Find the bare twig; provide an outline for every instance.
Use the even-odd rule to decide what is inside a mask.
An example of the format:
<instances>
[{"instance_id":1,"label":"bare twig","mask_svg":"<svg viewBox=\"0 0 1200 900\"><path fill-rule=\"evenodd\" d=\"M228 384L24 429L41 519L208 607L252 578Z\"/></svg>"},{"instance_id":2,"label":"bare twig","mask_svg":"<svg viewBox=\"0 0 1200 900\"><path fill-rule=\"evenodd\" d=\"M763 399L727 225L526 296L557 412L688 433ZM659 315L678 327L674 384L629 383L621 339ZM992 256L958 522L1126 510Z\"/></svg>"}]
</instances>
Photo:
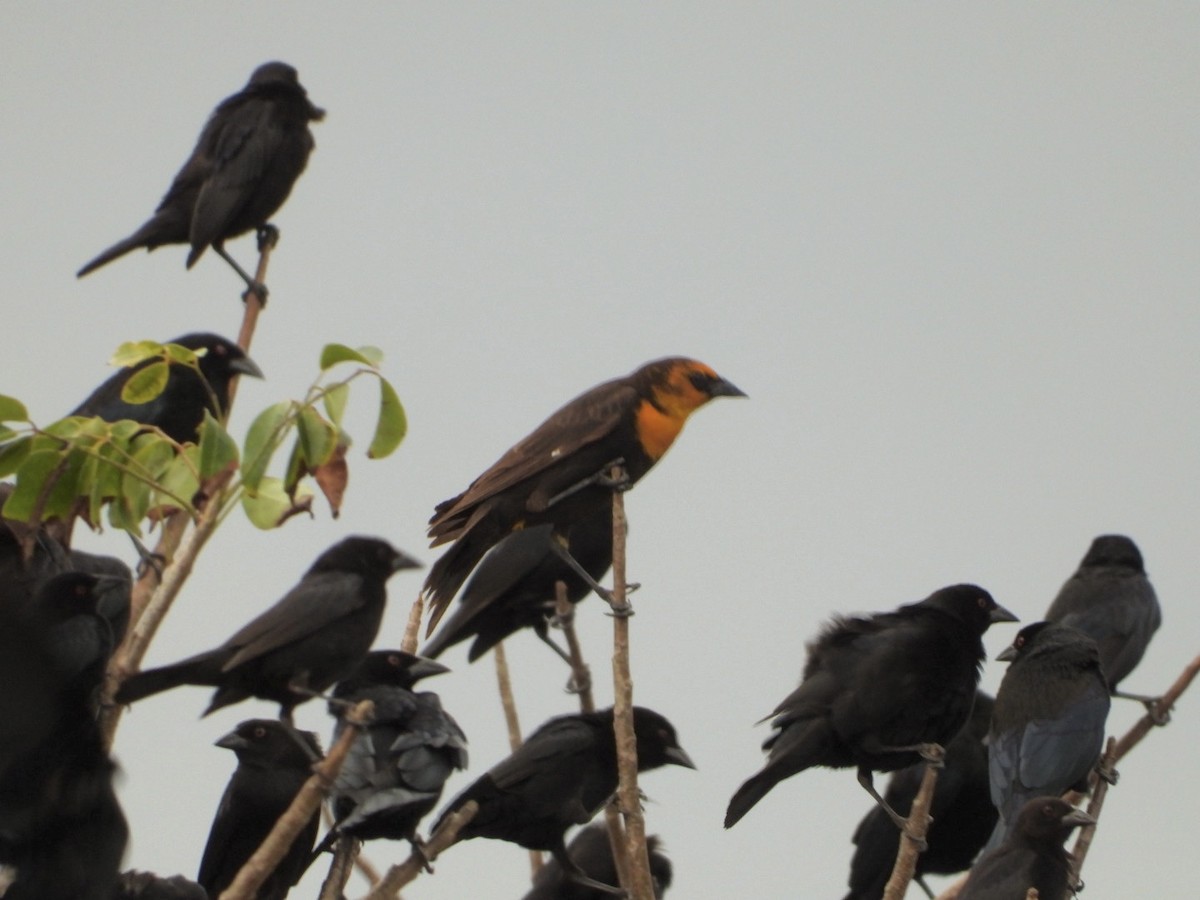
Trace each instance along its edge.
<instances>
[{"instance_id":1,"label":"bare twig","mask_svg":"<svg viewBox=\"0 0 1200 900\"><path fill-rule=\"evenodd\" d=\"M447 817L424 845L422 853L413 852L404 863L391 867L383 878L366 896L365 900L395 900L400 890L418 877L428 864L436 860L440 854L455 843L461 830L478 813L478 805L473 799Z\"/></svg>"},{"instance_id":2,"label":"bare twig","mask_svg":"<svg viewBox=\"0 0 1200 900\"><path fill-rule=\"evenodd\" d=\"M922 850L929 826L932 820L929 814L939 771L943 767L942 759L927 761L921 785L912 803L905 828L902 833L899 849L893 871L883 893L884 900L902 900L914 875L918 857ZM944 759L944 750L937 744L938 749Z\"/></svg>"},{"instance_id":3,"label":"bare twig","mask_svg":"<svg viewBox=\"0 0 1200 900\"><path fill-rule=\"evenodd\" d=\"M318 900L341 900L342 893L351 873L361 845L359 841L350 835L342 835L336 842L333 860L328 874L320 890Z\"/></svg>"},{"instance_id":4,"label":"bare twig","mask_svg":"<svg viewBox=\"0 0 1200 900\"><path fill-rule=\"evenodd\" d=\"M402 641L401 648L404 652L415 654L417 650L420 623L425 607L423 594L419 592L412 605Z\"/></svg>"},{"instance_id":5,"label":"bare twig","mask_svg":"<svg viewBox=\"0 0 1200 900\"><path fill-rule=\"evenodd\" d=\"M592 688L590 669L583 658L581 647L574 625L575 609L567 598L567 587L564 581L558 580L555 585L556 593L555 622L561 629L567 644L572 672L572 690L579 695L581 712L588 713L596 710Z\"/></svg>"},{"instance_id":6,"label":"bare twig","mask_svg":"<svg viewBox=\"0 0 1200 900\"><path fill-rule=\"evenodd\" d=\"M1070 879L1069 884L1072 888L1079 883L1084 863L1096 830L1096 823L1083 827L1080 831L1072 855ZM1098 778L1087 811L1090 816L1098 822L1110 782L1104 778ZM1112 772L1115 765L1116 739L1110 736L1100 765L1105 772Z\"/></svg>"},{"instance_id":7,"label":"bare twig","mask_svg":"<svg viewBox=\"0 0 1200 900\"><path fill-rule=\"evenodd\" d=\"M362 851L362 842L358 842L358 852L354 855L353 864L371 887L378 883L380 876L377 869L365 855ZM321 816L323 824L327 829L333 827L335 820L328 804L321 806Z\"/></svg>"},{"instance_id":8,"label":"bare twig","mask_svg":"<svg viewBox=\"0 0 1200 900\"><path fill-rule=\"evenodd\" d=\"M644 821L637 778L637 750L633 719L633 689L629 650L629 619L631 611L627 601L626 574L626 519L623 493L617 489L613 494L613 578L612 599L614 630L613 656L614 696L614 726L619 775L618 800L624 824L629 867L628 880L621 885L633 900L653 900L653 881L650 872ZM615 484L623 481L624 471L616 465L610 473Z\"/></svg>"},{"instance_id":9,"label":"bare twig","mask_svg":"<svg viewBox=\"0 0 1200 900\"><path fill-rule=\"evenodd\" d=\"M493 649L499 693L509 737L510 749L514 753L522 746L523 740L504 647L504 641L499 641ZM529 853L532 877L536 877L543 865L543 859L540 851L530 849Z\"/></svg>"},{"instance_id":10,"label":"bare twig","mask_svg":"<svg viewBox=\"0 0 1200 900\"><path fill-rule=\"evenodd\" d=\"M264 881L284 857L300 832L317 812L322 800L331 788L352 745L373 714L373 704L368 699L360 702L345 716L348 726L324 759L313 767L313 775L306 781L285 813L280 818L260 846L244 865L228 888L220 894L220 900L249 900L256 896Z\"/></svg>"}]
</instances>

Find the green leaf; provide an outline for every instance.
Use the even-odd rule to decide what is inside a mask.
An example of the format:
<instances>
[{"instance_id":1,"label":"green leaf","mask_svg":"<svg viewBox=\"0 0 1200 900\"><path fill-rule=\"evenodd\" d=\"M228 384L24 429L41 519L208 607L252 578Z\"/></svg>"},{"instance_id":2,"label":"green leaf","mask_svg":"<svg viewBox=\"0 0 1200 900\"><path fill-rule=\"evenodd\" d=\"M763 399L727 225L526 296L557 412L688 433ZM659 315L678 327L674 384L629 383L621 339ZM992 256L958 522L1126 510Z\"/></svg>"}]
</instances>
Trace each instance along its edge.
<instances>
[{"instance_id":1,"label":"green leaf","mask_svg":"<svg viewBox=\"0 0 1200 900\"><path fill-rule=\"evenodd\" d=\"M25 422L29 421L27 410L23 403L16 399L5 395L0 395L0 421L21 421Z\"/></svg>"},{"instance_id":2,"label":"green leaf","mask_svg":"<svg viewBox=\"0 0 1200 900\"><path fill-rule=\"evenodd\" d=\"M196 351L178 344L169 343L163 346L167 361L171 363L186 365L194 369L198 368L199 357L207 352L206 348Z\"/></svg>"},{"instance_id":3,"label":"green leaf","mask_svg":"<svg viewBox=\"0 0 1200 900\"><path fill-rule=\"evenodd\" d=\"M311 491L298 491L294 501L287 494L280 479L272 477L265 477L260 480L258 490L253 496L246 492L242 494L242 505L247 516L256 527L267 530L277 527L299 509L307 509L312 497Z\"/></svg>"},{"instance_id":4,"label":"green leaf","mask_svg":"<svg viewBox=\"0 0 1200 900\"><path fill-rule=\"evenodd\" d=\"M201 479L205 480L233 465L238 462L238 449L235 441L207 409L199 431L199 451L198 466Z\"/></svg>"},{"instance_id":5,"label":"green leaf","mask_svg":"<svg viewBox=\"0 0 1200 900\"><path fill-rule=\"evenodd\" d=\"M283 489L289 496L293 496L300 481L309 471L304 461L304 455L299 437L297 437L290 453L283 483Z\"/></svg>"},{"instance_id":6,"label":"green leaf","mask_svg":"<svg viewBox=\"0 0 1200 900\"><path fill-rule=\"evenodd\" d=\"M94 463L94 471L91 475L89 498L89 520L94 523L98 522L101 509L105 502L119 496L121 483L122 472L113 462L122 458L121 452L111 444L99 446L96 457L89 462Z\"/></svg>"},{"instance_id":7,"label":"green leaf","mask_svg":"<svg viewBox=\"0 0 1200 900\"><path fill-rule=\"evenodd\" d=\"M324 393L323 401L326 412L333 423L340 426L342 421L350 391L348 383L339 383L328 388Z\"/></svg>"},{"instance_id":8,"label":"green leaf","mask_svg":"<svg viewBox=\"0 0 1200 900\"><path fill-rule=\"evenodd\" d=\"M357 362L375 368L382 359L382 353L375 347L364 347L356 349L340 344L332 343L324 346L320 359L320 369L325 371L342 362Z\"/></svg>"},{"instance_id":9,"label":"green leaf","mask_svg":"<svg viewBox=\"0 0 1200 900\"><path fill-rule=\"evenodd\" d=\"M48 480L63 459L63 452L55 450L42 450L28 455L18 469L15 487L4 506L3 516L21 521L27 521L33 512Z\"/></svg>"},{"instance_id":10,"label":"green leaf","mask_svg":"<svg viewBox=\"0 0 1200 900\"><path fill-rule=\"evenodd\" d=\"M110 365L120 367L130 367L150 358L163 355L163 345L155 341L143 340L122 343L117 349L109 361Z\"/></svg>"},{"instance_id":11,"label":"green leaf","mask_svg":"<svg viewBox=\"0 0 1200 900\"><path fill-rule=\"evenodd\" d=\"M28 456L33 446L33 440L29 437L25 437L0 447L0 478L4 478L14 473L24 462Z\"/></svg>"},{"instance_id":12,"label":"green leaf","mask_svg":"<svg viewBox=\"0 0 1200 900\"><path fill-rule=\"evenodd\" d=\"M141 369L133 373L126 382L121 392L121 401L132 405L144 404L158 397L166 387L169 374L169 365L163 361L157 361L148 364Z\"/></svg>"},{"instance_id":13,"label":"green leaf","mask_svg":"<svg viewBox=\"0 0 1200 900\"><path fill-rule=\"evenodd\" d=\"M380 409L375 431L367 454L369 458L376 459L384 458L392 453L404 439L407 429L407 422L404 410L399 398L391 384L384 378L380 377Z\"/></svg>"},{"instance_id":14,"label":"green leaf","mask_svg":"<svg viewBox=\"0 0 1200 900\"><path fill-rule=\"evenodd\" d=\"M248 492L254 493L264 476L273 454L278 445L282 427L292 408L291 401L281 401L262 411L251 425L243 446L242 482Z\"/></svg>"},{"instance_id":15,"label":"green leaf","mask_svg":"<svg viewBox=\"0 0 1200 900\"><path fill-rule=\"evenodd\" d=\"M177 497L189 504L199 489L199 483L196 473L196 459L199 455L199 448L193 445L185 448L183 452L176 454L157 482L162 490L156 493L152 502L157 506L168 506L183 509Z\"/></svg>"},{"instance_id":16,"label":"green leaf","mask_svg":"<svg viewBox=\"0 0 1200 900\"><path fill-rule=\"evenodd\" d=\"M306 462L309 468L314 468L328 460L336 446L337 429L311 407L304 407L300 413L298 425L300 445Z\"/></svg>"},{"instance_id":17,"label":"green leaf","mask_svg":"<svg viewBox=\"0 0 1200 900\"><path fill-rule=\"evenodd\" d=\"M16 436L18 432L4 425L0 425L0 443L3 443Z\"/></svg>"}]
</instances>

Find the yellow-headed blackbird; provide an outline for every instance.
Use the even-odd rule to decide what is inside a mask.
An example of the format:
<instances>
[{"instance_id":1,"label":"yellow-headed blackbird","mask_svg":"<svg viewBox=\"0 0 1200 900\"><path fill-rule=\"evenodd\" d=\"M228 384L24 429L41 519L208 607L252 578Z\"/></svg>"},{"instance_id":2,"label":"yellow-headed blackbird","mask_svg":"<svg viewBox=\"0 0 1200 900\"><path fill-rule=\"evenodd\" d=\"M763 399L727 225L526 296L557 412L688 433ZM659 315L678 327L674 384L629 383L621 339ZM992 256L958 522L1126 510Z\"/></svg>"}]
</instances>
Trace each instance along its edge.
<instances>
[{"instance_id":1,"label":"yellow-headed blackbird","mask_svg":"<svg viewBox=\"0 0 1200 900\"><path fill-rule=\"evenodd\" d=\"M630 485L636 483L670 447L691 413L716 396L746 396L742 391L701 362L679 356L650 362L628 375L593 387L558 410L522 441L512 447L461 494L437 505L428 529L433 546L454 542L433 566L424 586L431 610L427 633L431 633L461 584L486 552L510 532L528 526L551 523L560 534L569 524L594 513L601 504L610 503L612 486L604 476L609 468L620 461Z\"/></svg>"}]
</instances>

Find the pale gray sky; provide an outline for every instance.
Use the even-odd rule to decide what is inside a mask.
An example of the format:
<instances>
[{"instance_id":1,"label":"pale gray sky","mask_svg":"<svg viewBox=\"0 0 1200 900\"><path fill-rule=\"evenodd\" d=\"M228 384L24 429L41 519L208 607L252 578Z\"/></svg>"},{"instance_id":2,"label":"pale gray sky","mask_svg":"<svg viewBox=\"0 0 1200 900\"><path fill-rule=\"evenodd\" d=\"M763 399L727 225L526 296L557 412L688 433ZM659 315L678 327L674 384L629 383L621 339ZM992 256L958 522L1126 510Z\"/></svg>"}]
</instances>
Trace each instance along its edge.
<instances>
[{"instance_id":1,"label":"pale gray sky","mask_svg":"<svg viewBox=\"0 0 1200 900\"><path fill-rule=\"evenodd\" d=\"M643 583L633 624L636 700L668 714L700 768L648 774L649 829L662 835L676 867L675 897L838 897L844 886L853 827L870 803L850 771L805 773L782 784L730 833L720 823L729 794L760 765L761 718L796 684L806 641L832 612L888 609L955 581L976 580L1027 621L1037 619L1097 533L1124 531L1141 545L1166 623L1128 689L1161 691L1197 652L1197 382L1200 375L1199 7L1194 4L270 4L6 4L0 12L4 194L0 217L10 314L3 392L21 396L42 423L65 413L108 373L104 363L120 341L212 329L234 337L241 317L237 279L210 253L189 273L180 247L130 255L77 283L75 269L149 216L213 107L268 58L290 61L328 120L316 126L317 152L277 222L283 235L268 278L273 293L252 353L269 380L243 384L231 429L240 437L259 408L305 391L324 341L378 344L412 421L409 441L387 462L364 461L373 392L358 395L360 446L342 519L295 520L274 534L232 523L214 540L147 660L158 665L218 643L290 587L319 551L348 532L377 533L430 562L422 531L429 514L562 402L651 358L682 353L705 360L751 395L701 410L664 463L630 494L630 577ZM127 865L192 876L234 757L210 744L242 719L274 711L253 701L199 721L207 693L183 688L139 704L120 729L121 796L134 833ZM1124 763L1086 870L1087 898L1190 897L1192 785L1200 712L1189 694L1171 724ZM528 874L523 850L479 839L454 849L408 893L415 898L520 897ZM457 671L432 683L471 737L472 779L506 752L490 659L469 668L459 648L444 657ZM508 643L525 728L573 708L562 665L530 635ZM580 625L605 701L610 622L594 599L581 606ZM398 575L380 646L397 644L419 575ZM366 852L379 865L398 860L407 848L377 842ZM310 703L298 720L328 736L323 709ZM1122 733L1140 710L1118 703L1110 727ZM124 539L111 533L87 542L128 556ZM1011 625L987 636L990 656L1012 639ZM248 238L228 248L245 263L254 261ZM994 690L1003 666L989 663L983 684ZM313 876L293 896L316 896Z\"/></svg>"}]
</instances>

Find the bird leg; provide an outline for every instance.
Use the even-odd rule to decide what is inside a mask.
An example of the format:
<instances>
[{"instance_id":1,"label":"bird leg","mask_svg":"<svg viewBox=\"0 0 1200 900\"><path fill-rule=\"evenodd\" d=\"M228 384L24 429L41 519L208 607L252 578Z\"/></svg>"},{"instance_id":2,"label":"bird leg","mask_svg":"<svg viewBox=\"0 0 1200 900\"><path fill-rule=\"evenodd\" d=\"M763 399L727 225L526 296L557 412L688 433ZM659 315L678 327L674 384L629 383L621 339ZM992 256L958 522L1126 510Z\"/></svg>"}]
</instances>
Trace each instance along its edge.
<instances>
[{"instance_id":1,"label":"bird leg","mask_svg":"<svg viewBox=\"0 0 1200 900\"><path fill-rule=\"evenodd\" d=\"M257 281L247 273L242 268L224 248L222 243L214 243L212 246L214 251L228 263L246 283L248 291L257 295L261 304L265 307L268 294L268 290L265 284Z\"/></svg>"},{"instance_id":2,"label":"bird leg","mask_svg":"<svg viewBox=\"0 0 1200 900\"><path fill-rule=\"evenodd\" d=\"M139 556L138 575L139 579L144 573L144 567L153 571L158 581L162 581L164 567L167 561L165 556L152 551L131 532L127 532Z\"/></svg>"},{"instance_id":3,"label":"bird leg","mask_svg":"<svg viewBox=\"0 0 1200 900\"><path fill-rule=\"evenodd\" d=\"M572 569L572 571L613 608L613 614L619 616L628 616L633 614L627 602L624 607L614 607L613 592L599 584L570 553L568 549L556 538L551 538L550 547L555 554ZM634 593L641 585L637 583L633 583L626 586L626 594Z\"/></svg>"},{"instance_id":4,"label":"bird leg","mask_svg":"<svg viewBox=\"0 0 1200 900\"><path fill-rule=\"evenodd\" d=\"M258 252L261 254L270 249L274 249L277 245L280 234L279 229L270 222L263 224L257 228L256 232L257 246Z\"/></svg>"},{"instance_id":5,"label":"bird leg","mask_svg":"<svg viewBox=\"0 0 1200 900\"><path fill-rule=\"evenodd\" d=\"M608 488L615 491L624 491L631 487L629 479L623 468L624 458L619 457L604 464L602 468L593 474L566 488L550 498L546 504L546 509L590 486L595 485ZM616 466L622 466L621 475L615 479L609 475L609 471Z\"/></svg>"},{"instance_id":6,"label":"bird leg","mask_svg":"<svg viewBox=\"0 0 1200 900\"><path fill-rule=\"evenodd\" d=\"M1160 712L1159 708L1162 700L1161 696L1155 697L1118 691L1114 691L1111 695L1116 698L1132 700L1142 703L1156 726L1164 726L1170 722L1170 712Z\"/></svg>"},{"instance_id":7,"label":"bird leg","mask_svg":"<svg viewBox=\"0 0 1200 900\"><path fill-rule=\"evenodd\" d=\"M914 875L914 880L931 900L935 900L935 895L925 881L923 875Z\"/></svg>"},{"instance_id":8,"label":"bird leg","mask_svg":"<svg viewBox=\"0 0 1200 900\"><path fill-rule=\"evenodd\" d=\"M873 773L869 767L859 767L857 775L857 779L859 783L872 797L875 801L901 831L906 829L908 822L907 818L897 813L876 790L873 783Z\"/></svg>"},{"instance_id":9,"label":"bird leg","mask_svg":"<svg viewBox=\"0 0 1200 900\"><path fill-rule=\"evenodd\" d=\"M627 897L626 892L621 888L598 881L588 876L568 854L560 841L560 846L550 851L562 869L564 882L570 882L603 893L622 898Z\"/></svg>"},{"instance_id":10,"label":"bird leg","mask_svg":"<svg viewBox=\"0 0 1200 900\"><path fill-rule=\"evenodd\" d=\"M414 834L409 840L413 855L419 858L422 869L429 874L434 874L435 872L427 851L425 842Z\"/></svg>"}]
</instances>

